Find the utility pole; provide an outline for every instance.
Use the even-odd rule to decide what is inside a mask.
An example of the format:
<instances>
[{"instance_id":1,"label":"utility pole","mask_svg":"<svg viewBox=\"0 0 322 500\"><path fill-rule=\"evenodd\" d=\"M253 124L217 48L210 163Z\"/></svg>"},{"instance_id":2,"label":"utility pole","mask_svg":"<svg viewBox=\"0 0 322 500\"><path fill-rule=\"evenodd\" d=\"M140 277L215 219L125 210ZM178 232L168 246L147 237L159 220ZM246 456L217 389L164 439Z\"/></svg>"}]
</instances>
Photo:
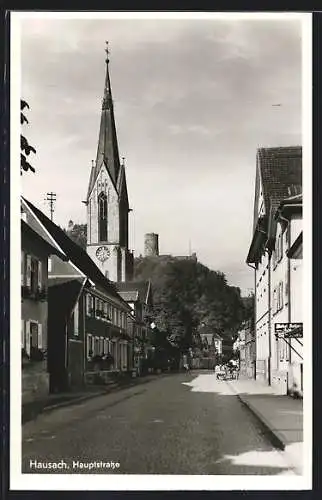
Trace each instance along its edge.
<instances>
[{"instance_id":1,"label":"utility pole","mask_svg":"<svg viewBox=\"0 0 322 500\"><path fill-rule=\"evenodd\" d=\"M56 193L50 192L48 193L47 194L47 198L44 199L49 202L50 211L51 217L51 221L53 221L54 205L55 200L56 202Z\"/></svg>"}]
</instances>

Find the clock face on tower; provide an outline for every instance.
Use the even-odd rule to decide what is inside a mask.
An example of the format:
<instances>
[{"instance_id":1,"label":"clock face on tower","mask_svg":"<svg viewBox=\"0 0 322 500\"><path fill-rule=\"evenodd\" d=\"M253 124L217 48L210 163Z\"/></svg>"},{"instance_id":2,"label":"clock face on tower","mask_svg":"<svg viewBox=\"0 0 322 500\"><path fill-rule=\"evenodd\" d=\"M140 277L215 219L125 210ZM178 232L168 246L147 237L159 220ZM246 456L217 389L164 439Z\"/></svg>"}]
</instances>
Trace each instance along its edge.
<instances>
[{"instance_id":1,"label":"clock face on tower","mask_svg":"<svg viewBox=\"0 0 322 500\"><path fill-rule=\"evenodd\" d=\"M110 251L108 247L104 246L100 246L96 251L96 255L98 259L102 262L106 261L109 257L110 255Z\"/></svg>"}]
</instances>

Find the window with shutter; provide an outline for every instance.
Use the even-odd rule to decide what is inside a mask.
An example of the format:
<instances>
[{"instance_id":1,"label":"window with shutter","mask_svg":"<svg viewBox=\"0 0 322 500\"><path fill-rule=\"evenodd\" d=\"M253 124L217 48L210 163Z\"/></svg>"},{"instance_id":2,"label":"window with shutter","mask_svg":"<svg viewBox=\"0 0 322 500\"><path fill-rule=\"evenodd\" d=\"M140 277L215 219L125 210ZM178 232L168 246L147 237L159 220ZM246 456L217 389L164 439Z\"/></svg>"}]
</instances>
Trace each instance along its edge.
<instances>
[{"instance_id":1,"label":"window with shutter","mask_svg":"<svg viewBox=\"0 0 322 500\"><path fill-rule=\"evenodd\" d=\"M29 356L30 354L30 320L26 321L25 330L25 346L26 352Z\"/></svg>"},{"instance_id":2,"label":"window with shutter","mask_svg":"<svg viewBox=\"0 0 322 500\"><path fill-rule=\"evenodd\" d=\"M90 316L91 305L90 300L90 294L86 294L86 315L89 316Z\"/></svg>"},{"instance_id":3,"label":"window with shutter","mask_svg":"<svg viewBox=\"0 0 322 500\"><path fill-rule=\"evenodd\" d=\"M24 348L25 346L25 321L23 320L21 320L21 347Z\"/></svg>"},{"instance_id":4,"label":"window with shutter","mask_svg":"<svg viewBox=\"0 0 322 500\"><path fill-rule=\"evenodd\" d=\"M38 261L38 267L37 265L38 269L38 280L37 285L39 290L40 289L41 291L42 287L42 262L40 261Z\"/></svg>"},{"instance_id":5,"label":"window with shutter","mask_svg":"<svg viewBox=\"0 0 322 500\"><path fill-rule=\"evenodd\" d=\"M43 344L43 339L42 324L40 323L38 323L38 348L41 349L44 347Z\"/></svg>"},{"instance_id":6,"label":"window with shutter","mask_svg":"<svg viewBox=\"0 0 322 500\"><path fill-rule=\"evenodd\" d=\"M30 280L30 284L32 292L37 292L38 284L38 260L33 258L31 258L31 267Z\"/></svg>"},{"instance_id":7,"label":"window with shutter","mask_svg":"<svg viewBox=\"0 0 322 500\"><path fill-rule=\"evenodd\" d=\"M78 336L79 334L79 306L78 302L77 302L75 307L73 317L74 315L74 335Z\"/></svg>"},{"instance_id":8,"label":"window with shutter","mask_svg":"<svg viewBox=\"0 0 322 500\"><path fill-rule=\"evenodd\" d=\"M31 257L32 256L28 255L26 257L26 286L30 288L31 286Z\"/></svg>"},{"instance_id":9,"label":"window with shutter","mask_svg":"<svg viewBox=\"0 0 322 500\"><path fill-rule=\"evenodd\" d=\"M31 346L37 348L38 346L38 323L31 321L30 324L30 342Z\"/></svg>"},{"instance_id":10,"label":"window with shutter","mask_svg":"<svg viewBox=\"0 0 322 500\"><path fill-rule=\"evenodd\" d=\"M87 358L91 357L92 353L93 355L92 348L92 336L91 334L87 334Z\"/></svg>"},{"instance_id":11,"label":"window with shutter","mask_svg":"<svg viewBox=\"0 0 322 500\"><path fill-rule=\"evenodd\" d=\"M21 253L21 286L24 286L25 284L25 253L23 250Z\"/></svg>"}]
</instances>

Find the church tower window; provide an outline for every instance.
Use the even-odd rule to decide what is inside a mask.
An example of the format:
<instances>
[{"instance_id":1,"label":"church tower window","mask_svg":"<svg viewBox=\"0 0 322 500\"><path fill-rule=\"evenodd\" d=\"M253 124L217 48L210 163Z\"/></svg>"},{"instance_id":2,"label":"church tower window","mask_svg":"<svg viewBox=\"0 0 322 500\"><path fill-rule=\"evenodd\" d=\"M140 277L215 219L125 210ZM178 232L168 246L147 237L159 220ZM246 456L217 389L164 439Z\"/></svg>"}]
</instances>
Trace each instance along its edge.
<instances>
[{"instance_id":1,"label":"church tower window","mask_svg":"<svg viewBox=\"0 0 322 500\"><path fill-rule=\"evenodd\" d=\"M105 193L101 192L99 196L98 197L98 222L99 228L98 226L99 234L99 241L107 241L107 197Z\"/></svg>"}]
</instances>

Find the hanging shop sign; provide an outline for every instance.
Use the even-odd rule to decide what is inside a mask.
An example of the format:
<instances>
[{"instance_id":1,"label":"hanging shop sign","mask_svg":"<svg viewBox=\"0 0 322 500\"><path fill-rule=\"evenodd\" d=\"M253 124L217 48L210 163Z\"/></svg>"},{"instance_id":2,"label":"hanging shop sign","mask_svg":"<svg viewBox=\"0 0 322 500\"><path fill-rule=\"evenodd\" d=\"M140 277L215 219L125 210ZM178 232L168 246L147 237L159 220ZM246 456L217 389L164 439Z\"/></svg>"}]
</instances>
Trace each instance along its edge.
<instances>
[{"instance_id":1,"label":"hanging shop sign","mask_svg":"<svg viewBox=\"0 0 322 500\"><path fill-rule=\"evenodd\" d=\"M275 335L277 336L283 334L284 338L302 338L303 336L303 323L275 323Z\"/></svg>"}]
</instances>

